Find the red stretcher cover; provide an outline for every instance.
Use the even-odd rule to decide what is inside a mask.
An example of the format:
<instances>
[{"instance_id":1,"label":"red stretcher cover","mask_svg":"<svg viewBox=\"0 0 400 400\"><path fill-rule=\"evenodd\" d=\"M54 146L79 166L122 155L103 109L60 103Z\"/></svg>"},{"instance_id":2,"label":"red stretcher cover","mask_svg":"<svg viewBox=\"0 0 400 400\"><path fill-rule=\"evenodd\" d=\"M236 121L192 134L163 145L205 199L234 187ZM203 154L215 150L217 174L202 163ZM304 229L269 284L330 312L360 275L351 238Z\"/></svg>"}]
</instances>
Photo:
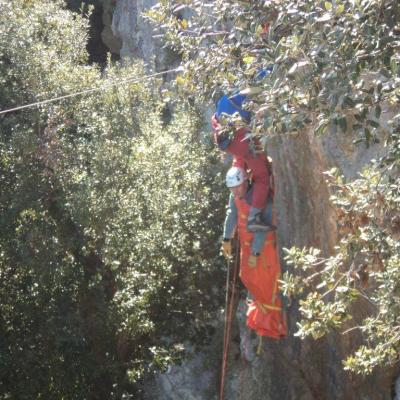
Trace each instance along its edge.
<instances>
[{"instance_id":1,"label":"red stretcher cover","mask_svg":"<svg viewBox=\"0 0 400 400\"><path fill-rule=\"evenodd\" d=\"M265 336L277 339L283 338L287 333L286 316L282 309L282 301L280 297L279 281L281 272L275 232L268 232L261 254L257 258L257 263L253 266L249 265L249 258L251 255L251 245L254 234L247 231L247 219L250 207L244 200L235 199L235 203L238 209L238 231L241 249L240 256L240 278L252 297L248 305L247 318L247 326L256 331L259 336Z\"/></svg>"}]
</instances>

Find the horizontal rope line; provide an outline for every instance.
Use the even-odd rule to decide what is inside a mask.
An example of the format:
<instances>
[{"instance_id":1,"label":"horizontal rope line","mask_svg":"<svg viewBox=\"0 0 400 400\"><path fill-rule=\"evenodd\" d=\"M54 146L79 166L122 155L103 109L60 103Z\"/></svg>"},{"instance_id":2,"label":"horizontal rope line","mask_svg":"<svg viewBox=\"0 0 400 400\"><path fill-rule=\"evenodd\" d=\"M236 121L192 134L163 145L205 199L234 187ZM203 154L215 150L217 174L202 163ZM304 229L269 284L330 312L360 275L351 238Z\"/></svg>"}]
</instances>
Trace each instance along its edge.
<instances>
[{"instance_id":1,"label":"horizontal rope line","mask_svg":"<svg viewBox=\"0 0 400 400\"><path fill-rule=\"evenodd\" d=\"M148 79L162 75L173 72L181 71L181 66L177 68L168 70L157 73L150 75L145 76L137 79L131 78L116 82L110 84L103 87L87 89L82 91L73 93L66 95L61 96L50 99L28 104L8 109L0 111L0 115L19 110L38 106L66 99L77 96L102 90L106 90L112 87L120 84L129 82L134 83L139 82L145 79Z\"/></svg>"}]
</instances>

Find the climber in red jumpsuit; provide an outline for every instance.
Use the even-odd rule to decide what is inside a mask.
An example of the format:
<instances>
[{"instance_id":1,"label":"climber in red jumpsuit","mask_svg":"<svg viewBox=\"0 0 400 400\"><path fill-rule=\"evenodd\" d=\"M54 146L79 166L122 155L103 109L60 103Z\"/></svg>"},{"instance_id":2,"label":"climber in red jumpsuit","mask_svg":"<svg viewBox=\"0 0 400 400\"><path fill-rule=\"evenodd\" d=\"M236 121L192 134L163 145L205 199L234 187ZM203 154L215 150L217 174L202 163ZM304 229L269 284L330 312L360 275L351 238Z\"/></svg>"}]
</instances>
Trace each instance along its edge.
<instances>
[{"instance_id":1,"label":"climber in red jumpsuit","mask_svg":"<svg viewBox=\"0 0 400 400\"><path fill-rule=\"evenodd\" d=\"M220 150L224 151L234 156L232 166L239 167L245 169L250 169L252 173L253 195L248 220L247 229L252 232L260 230L265 231L277 229L270 221L266 221L261 218L261 213L266 206L270 186L269 181L270 172L268 168L269 163L267 157L263 151L257 152L257 143L252 143L249 138L245 139L246 135L251 131L248 128L244 127L238 129L234 134L233 138L229 138L223 134L223 128L220 124L216 115L211 118L212 127L214 132L214 139Z\"/></svg>"}]
</instances>

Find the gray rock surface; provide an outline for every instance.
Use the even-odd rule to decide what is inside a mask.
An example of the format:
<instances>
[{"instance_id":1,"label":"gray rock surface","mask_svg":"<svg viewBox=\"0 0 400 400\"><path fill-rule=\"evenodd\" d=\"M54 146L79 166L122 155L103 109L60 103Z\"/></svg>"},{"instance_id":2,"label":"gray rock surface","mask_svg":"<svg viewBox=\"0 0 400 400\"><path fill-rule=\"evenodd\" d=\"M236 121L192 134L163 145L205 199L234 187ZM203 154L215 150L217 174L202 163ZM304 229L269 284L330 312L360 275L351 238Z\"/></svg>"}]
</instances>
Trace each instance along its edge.
<instances>
[{"instance_id":1,"label":"gray rock surface","mask_svg":"<svg viewBox=\"0 0 400 400\"><path fill-rule=\"evenodd\" d=\"M103 1L103 10L102 21L104 25L103 30L101 34L101 38L103 42L108 48L111 53L120 55L121 47L122 47L122 43L121 39L114 35L112 28L112 22L114 14L114 9L113 4L108 1Z\"/></svg>"},{"instance_id":2,"label":"gray rock surface","mask_svg":"<svg viewBox=\"0 0 400 400\"><path fill-rule=\"evenodd\" d=\"M211 399L213 395L212 392L215 386L215 374L208 361L205 354L193 354L179 366L171 365L166 373L158 374L153 381L146 389L145 400L173 400L177 399L184 400L196 400Z\"/></svg>"},{"instance_id":3,"label":"gray rock surface","mask_svg":"<svg viewBox=\"0 0 400 400\"><path fill-rule=\"evenodd\" d=\"M400 377L398 378L397 379L395 385L395 393L394 400L400 400Z\"/></svg>"},{"instance_id":4,"label":"gray rock surface","mask_svg":"<svg viewBox=\"0 0 400 400\"><path fill-rule=\"evenodd\" d=\"M165 52L161 50L162 45L159 39L155 38L153 27L143 18L142 13L152 7L158 1L154 0L117 0L115 6L111 28L114 35L121 41L122 45L120 52L121 59L126 59L139 58L145 61L149 66L158 66L164 62Z\"/></svg>"}]
</instances>

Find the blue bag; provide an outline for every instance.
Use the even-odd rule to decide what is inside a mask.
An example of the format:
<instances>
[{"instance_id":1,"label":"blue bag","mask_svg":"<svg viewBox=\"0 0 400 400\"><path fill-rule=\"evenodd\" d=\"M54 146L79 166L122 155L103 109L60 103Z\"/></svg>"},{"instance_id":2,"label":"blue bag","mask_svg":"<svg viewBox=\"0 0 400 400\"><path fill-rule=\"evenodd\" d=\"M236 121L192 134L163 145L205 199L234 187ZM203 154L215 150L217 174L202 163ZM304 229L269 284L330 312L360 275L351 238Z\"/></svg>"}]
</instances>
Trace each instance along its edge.
<instances>
[{"instance_id":1,"label":"blue bag","mask_svg":"<svg viewBox=\"0 0 400 400\"><path fill-rule=\"evenodd\" d=\"M246 101L247 97L241 94L237 94L230 97L226 95L222 96L217 102L216 115L217 118L220 118L221 114L226 113L224 114L232 115L237 112L239 113L242 118L246 121L250 121L250 113L242 108L243 103Z\"/></svg>"}]
</instances>

